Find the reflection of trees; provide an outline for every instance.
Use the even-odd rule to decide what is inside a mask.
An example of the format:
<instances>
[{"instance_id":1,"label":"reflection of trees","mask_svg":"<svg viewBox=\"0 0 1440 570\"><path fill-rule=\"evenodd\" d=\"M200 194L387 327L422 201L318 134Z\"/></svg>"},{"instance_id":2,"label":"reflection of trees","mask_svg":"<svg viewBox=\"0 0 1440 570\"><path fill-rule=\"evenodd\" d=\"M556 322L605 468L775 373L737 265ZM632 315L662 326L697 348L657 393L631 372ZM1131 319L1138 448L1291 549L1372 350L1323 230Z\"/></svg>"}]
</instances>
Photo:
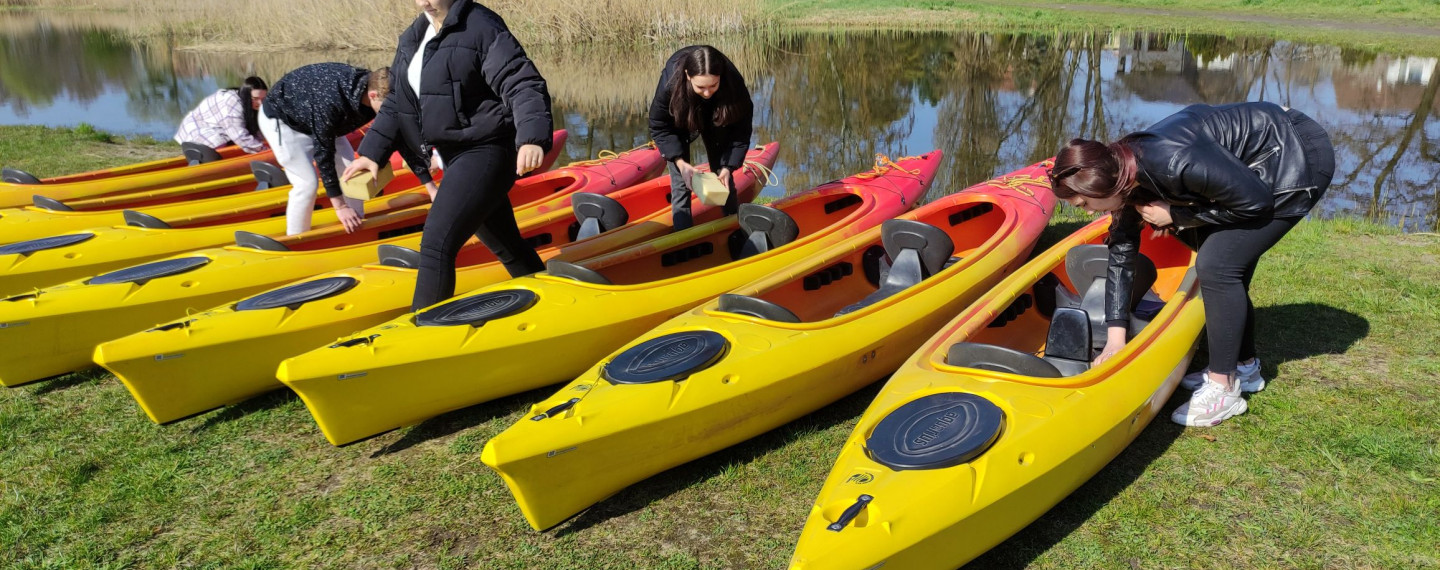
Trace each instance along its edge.
<instances>
[{"instance_id":1,"label":"reflection of trees","mask_svg":"<svg viewBox=\"0 0 1440 570\"><path fill-rule=\"evenodd\" d=\"M0 103L10 103L23 113L29 107L50 105L61 93L69 92L72 97L83 102L92 101L105 90L106 85L120 83L137 71L130 45L114 34L93 30L64 30L37 28L33 32L17 34L0 43ZM84 61L86 65L76 65L76 61Z\"/></svg>"}]
</instances>

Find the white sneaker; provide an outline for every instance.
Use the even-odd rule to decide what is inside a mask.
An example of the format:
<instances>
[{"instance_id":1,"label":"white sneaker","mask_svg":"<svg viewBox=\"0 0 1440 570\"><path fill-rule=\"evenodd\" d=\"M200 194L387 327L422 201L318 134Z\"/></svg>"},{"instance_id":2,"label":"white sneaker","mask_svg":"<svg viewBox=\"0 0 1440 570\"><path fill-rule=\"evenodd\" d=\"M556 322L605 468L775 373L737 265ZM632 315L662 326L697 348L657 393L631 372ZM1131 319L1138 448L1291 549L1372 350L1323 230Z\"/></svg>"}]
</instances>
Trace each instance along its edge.
<instances>
[{"instance_id":1,"label":"white sneaker","mask_svg":"<svg viewBox=\"0 0 1440 570\"><path fill-rule=\"evenodd\" d=\"M1256 357L1250 365L1239 364L1236 373L1238 377L1241 391L1245 393L1253 393L1261 391L1266 387L1266 381L1260 374L1260 360ZM1181 380L1180 387L1187 390L1194 391L1198 389L1205 383L1204 370L1185 375Z\"/></svg>"},{"instance_id":2,"label":"white sneaker","mask_svg":"<svg viewBox=\"0 0 1440 570\"><path fill-rule=\"evenodd\" d=\"M1214 426L1231 417L1245 413L1248 409L1248 404L1241 394L1239 383L1235 383L1234 388L1229 391L1219 383L1207 380L1193 395L1190 401L1182 405L1173 412L1171 418L1174 422L1185 426L1200 427Z\"/></svg>"}]
</instances>

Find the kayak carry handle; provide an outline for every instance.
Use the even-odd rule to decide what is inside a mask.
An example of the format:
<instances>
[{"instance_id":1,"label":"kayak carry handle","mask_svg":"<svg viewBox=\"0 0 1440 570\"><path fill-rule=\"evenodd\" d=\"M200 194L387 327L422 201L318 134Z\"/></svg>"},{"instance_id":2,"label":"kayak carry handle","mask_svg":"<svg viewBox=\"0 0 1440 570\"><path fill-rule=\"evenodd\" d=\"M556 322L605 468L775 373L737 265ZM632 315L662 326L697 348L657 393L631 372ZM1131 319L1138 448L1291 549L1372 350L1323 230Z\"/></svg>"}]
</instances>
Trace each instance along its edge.
<instances>
[{"instance_id":1,"label":"kayak carry handle","mask_svg":"<svg viewBox=\"0 0 1440 570\"><path fill-rule=\"evenodd\" d=\"M842 514L837 521L829 525L827 529L831 531L838 532L844 529L874 498L867 494L863 494L858 497L857 502L846 509Z\"/></svg>"},{"instance_id":2,"label":"kayak carry handle","mask_svg":"<svg viewBox=\"0 0 1440 570\"><path fill-rule=\"evenodd\" d=\"M553 417L569 409L579 402L581 398L571 398L570 400L555 406L544 412L531 418L532 421L540 421L550 417Z\"/></svg>"},{"instance_id":3,"label":"kayak carry handle","mask_svg":"<svg viewBox=\"0 0 1440 570\"><path fill-rule=\"evenodd\" d=\"M361 345L368 345L372 344L373 340L379 336L379 334L373 334L366 337L360 337L351 339L333 344L328 347L332 349L337 348L346 348Z\"/></svg>"},{"instance_id":4,"label":"kayak carry handle","mask_svg":"<svg viewBox=\"0 0 1440 570\"><path fill-rule=\"evenodd\" d=\"M860 498L855 499L855 504L850 506L845 512L841 512L840 520L831 523L827 528L838 533L845 529L845 525L850 524L850 522L860 515L860 511L865 511L865 505L870 504L870 501L874 501L874 497L870 497L870 495L860 495Z\"/></svg>"}]
</instances>

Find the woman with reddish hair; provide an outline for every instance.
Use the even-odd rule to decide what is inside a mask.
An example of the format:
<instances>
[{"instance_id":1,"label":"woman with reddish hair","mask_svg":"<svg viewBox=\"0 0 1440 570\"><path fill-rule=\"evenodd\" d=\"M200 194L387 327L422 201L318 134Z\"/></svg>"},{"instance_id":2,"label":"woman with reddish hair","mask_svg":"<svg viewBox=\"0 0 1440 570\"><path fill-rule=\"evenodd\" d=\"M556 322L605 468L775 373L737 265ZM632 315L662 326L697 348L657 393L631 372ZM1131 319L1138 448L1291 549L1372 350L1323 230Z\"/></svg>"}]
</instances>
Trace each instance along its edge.
<instances>
[{"instance_id":1,"label":"woman with reddish hair","mask_svg":"<svg viewBox=\"0 0 1440 570\"><path fill-rule=\"evenodd\" d=\"M1333 147L1324 129L1303 113L1263 101L1216 106L1194 105L1109 145L1085 139L1071 140L1059 153L1049 175L1056 197L1092 213L1111 212L1106 300L1107 341L1095 363L1109 359L1126 343L1130 313L1128 303L1142 223L1171 232L1197 251L1196 267L1204 301L1210 361L1206 370L1185 376L1181 386L1195 391L1190 401L1172 413L1172 420L1186 426L1212 426L1249 409L1242 393L1264 389L1254 342L1254 308L1247 294L1259 257L1271 248L1312 209L1332 182L1335 162Z\"/></svg>"}]
</instances>

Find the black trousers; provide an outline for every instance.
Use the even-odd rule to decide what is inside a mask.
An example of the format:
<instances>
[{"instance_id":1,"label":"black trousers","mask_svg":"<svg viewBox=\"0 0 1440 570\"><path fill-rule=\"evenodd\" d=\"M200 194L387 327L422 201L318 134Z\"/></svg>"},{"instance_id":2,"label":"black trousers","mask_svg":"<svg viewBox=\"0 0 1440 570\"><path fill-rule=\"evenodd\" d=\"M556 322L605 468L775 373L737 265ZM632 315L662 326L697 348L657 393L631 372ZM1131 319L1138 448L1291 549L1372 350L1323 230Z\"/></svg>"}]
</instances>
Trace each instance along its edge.
<instances>
[{"instance_id":1,"label":"black trousers","mask_svg":"<svg viewBox=\"0 0 1440 570\"><path fill-rule=\"evenodd\" d=\"M1204 302L1209 352L1208 370L1218 374L1228 374L1236 371L1238 362L1255 358L1254 330L1255 314L1248 292L1260 256L1271 248L1301 220L1303 217L1265 218L1227 226L1212 226L1200 228L1198 235L1197 269ZM1303 144L1306 161L1316 187L1312 193L1317 203L1330 184L1334 169L1334 150L1324 130L1310 118L1292 110L1291 116Z\"/></svg>"},{"instance_id":2,"label":"black trousers","mask_svg":"<svg viewBox=\"0 0 1440 570\"><path fill-rule=\"evenodd\" d=\"M692 201L693 190L685 183L679 169L674 163L670 163L668 167L671 183L670 199L672 210L673 230L679 231L693 226ZM735 173L732 172L729 184L729 194L723 208L724 215L732 215L738 212L738 203L737 190L734 184Z\"/></svg>"},{"instance_id":3,"label":"black trousers","mask_svg":"<svg viewBox=\"0 0 1440 570\"><path fill-rule=\"evenodd\" d=\"M459 251L470 235L476 235L515 278L544 270L544 264L531 246L524 241L517 226L508 193L515 181L516 150L508 145L481 145L462 147L437 147L445 166L445 175L424 227L421 242L421 257L412 309L416 311L449 298L455 294L455 262Z\"/></svg>"}]
</instances>

